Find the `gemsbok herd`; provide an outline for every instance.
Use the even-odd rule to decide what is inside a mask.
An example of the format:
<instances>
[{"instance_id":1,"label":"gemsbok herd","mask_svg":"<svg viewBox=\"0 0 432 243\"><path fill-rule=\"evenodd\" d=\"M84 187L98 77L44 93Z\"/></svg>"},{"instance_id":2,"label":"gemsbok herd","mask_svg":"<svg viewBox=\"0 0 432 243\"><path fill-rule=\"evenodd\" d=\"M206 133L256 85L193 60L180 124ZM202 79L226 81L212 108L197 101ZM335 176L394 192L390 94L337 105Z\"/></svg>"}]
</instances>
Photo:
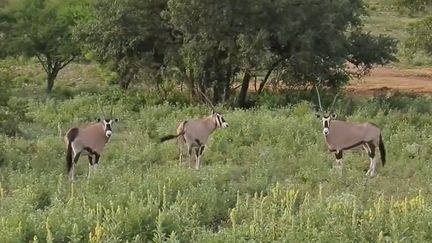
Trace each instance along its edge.
<instances>
[{"instance_id":1,"label":"gemsbok herd","mask_svg":"<svg viewBox=\"0 0 432 243\"><path fill-rule=\"evenodd\" d=\"M334 153L336 160L335 167L341 175L342 173L343 164L342 160L344 151L363 147L368 154L370 161L370 166L365 176L375 177L376 173L377 162L376 149L379 149L382 165L384 166L386 159L385 147L382 139L381 130L374 124L369 122L365 123L353 123L335 119L337 116L333 112L333 108L337 98L337 94L334 98L330 108L326 113L322 107L320 94L317 86L315 86L320 111L315 115L322 120L322 132L329 152ZM112 127L119 120L113 117L113 105L111 102L111 110L109 116L106 116L98 99L97 103L101 112L101 116L97 121L86 126L78 128L76 127L69 129L64 138L67 147L66 156L66 162L69 179L74 182L75 167L81 155L88 155L89 165L89 174L97 168L101 154L112 136L113 132ZM179 153L179 165L183 165L183 158L185 149L189 158L189 167L191 167L192 157L195 156L195 169L199 170L201 166L201 158L210 136L216 129L229 127L229 125L221 113L217 112L214 106L210 100L203 92L199 90L206 103L212 111L212 114L204 118L187 120L181 122L178 126L175 134L165 136L160 139L161 143L172 139L176 139Z\"/></svg>"}]
</instances>

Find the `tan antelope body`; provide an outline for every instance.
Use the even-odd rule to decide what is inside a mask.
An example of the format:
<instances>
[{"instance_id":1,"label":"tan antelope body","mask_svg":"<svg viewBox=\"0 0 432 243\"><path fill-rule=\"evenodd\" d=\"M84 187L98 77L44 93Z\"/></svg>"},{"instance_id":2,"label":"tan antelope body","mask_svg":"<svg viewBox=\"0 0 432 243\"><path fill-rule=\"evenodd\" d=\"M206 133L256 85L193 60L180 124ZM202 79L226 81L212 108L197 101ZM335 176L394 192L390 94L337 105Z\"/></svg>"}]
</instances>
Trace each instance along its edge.
<instances>
[{"instance_id":1,"label":"tan antelope body","mask_svg":"<svg viewBox=\"0 0 432 243\"><path fill-rule=\"evenodd\" d=\"M378 147L383 167L386 161L385 149L381 134L381 130L373 123L354 123L338 120L335 119L337 115L333 114L330 115L337 97L336 95L334 99L330 110L327 114L323 111L318 89L316 87L321 114L317 114L317 117L322 117L323 134L329 151L334 153L336 158L336 165L341 173L343 164L342 160L343 156L343 151L354 149L361 146L366 150L370 159L370 165L366 175L373 177L376 175L376 164L377 162L376 151Z\"/></svg>"},{"instance_id":2,"label":"tan antelope body","mask_svg":"<svg viewBox=\"0 0 432 243\"><path fill-rule=\"evenodd\" d=\"M112 136L112 125L119 120L117 119L98 119L98 122L90 124L84 127L78 128L76 127L69 129L64 138L67 150L66 153L66 162L69 179L73 182L75 173L75 167L81 155L88 155L89 165L89 177L91 169L95 170L98 165L101 154L103 151L105 146L109 141ZM103 111L98 102L99 107L103 115ZM111 112L110 116L112 116L112 107Z\"/></svg>"},{"instance_id":3,"label":"tan antelope body","mask_svg":"<svg viewBox=\"0 0 432 243\"><path fill-rule=\"evenodd\" d=\"M332 133L328 133L325 137L326 142L328 146L329 150L333 151L344 150L361 146L366 143L372 143L379 144L379 138L375 135L380 134L379 128L375 125L371 123L359 123L361 124L347 122L338 120L331 120L329 129Z\"/></svg>"},{"instance_id":4,"label":"tan antelope body","mask_svg":"<svg viewBox=\"0 0 432 243\"><path fill-rule=\"evenodd\" d=\"M206 99L213 110L213 114L205 118L196 119L184 121L178 126L176 131L176 135L168 135L161 138L160 141L163 142L172 139L177 138L177 144L179 152L179 164L181 165L183 162L183 153L186 148L189 156L189 163L191 163L192 155L194 151L196 164L195 167L199 171L201 164L201 157L207 144L210 135L218 128L225 128L229 126L221 114L215 111L214 107L211 103L209 99L202 93L201 93Z\"/></svg>"}]
</instances>

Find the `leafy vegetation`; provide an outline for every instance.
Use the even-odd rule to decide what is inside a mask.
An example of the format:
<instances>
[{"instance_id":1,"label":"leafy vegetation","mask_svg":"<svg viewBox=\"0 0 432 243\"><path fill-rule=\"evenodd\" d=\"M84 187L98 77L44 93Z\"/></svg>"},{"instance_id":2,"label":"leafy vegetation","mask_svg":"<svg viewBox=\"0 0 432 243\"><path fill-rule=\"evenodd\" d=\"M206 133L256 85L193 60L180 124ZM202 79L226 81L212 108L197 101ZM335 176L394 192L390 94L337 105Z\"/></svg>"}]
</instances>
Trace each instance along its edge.
<instances>
[{"instance_id":1,"label":"leafy vegetation","mask_svg":"<svg viewBox=\"0 0 432 243\"><path fill-rule=\"evenodd\" d=\"M363 18L365 26L364 27L365 31L369 31L375 35L384 34L392 37L398 40L397 62L391 64L395 66L411 67L420 66L429 66L432 62L432 56L427 54L422 49L413 49L406 44L407 40L410 36L412 25L428 16L429 11L412 11L400 5L404 0L368 0L369 15ZM428 1L423 1L424 3L428 3Z\"/></svg>"},{"instance_id":2,"label":"leafy vegetation","mask_svg":"<svg viewBox=\"0 0 432 243\"><path fill-rule=\"evenodd\" d=\"M30 57L36 57L46 73L46 88L47 94L51 92L54 86L54 82L57 77L59 72L81 54L78 43L72 36L72 32L77 20L80 16L80 1L70 0L65 1L51 0L19 0L17 1L9 1L7 5L3 8L0 14L0 33L2 33L2 49L0 54L17 56L22 55Z\"/></svg>"},{"instance_id":3,"label":"leafy vegetation","mask_svg":"<svg viewBox=\"0 0 432 243\"><path fill-rule=\"evenodd\" d=\"M394 38L400 40L398 58L420 48L429 55L429 32L425 21L415 24L410 33L374 14L382 10L373 7L393 6L394 2L369 6L373 16L366 17L367 10L363 1L282 1L217 1L211 3L187 0L115 1L102 0L76 1L38 0L0 1L0 46L2 56L23 54L23 57L0 60L0 217L0 242L353 242L431 241L430 220L432 211L430 185L432 147L431 126L432 102L430 98L398 94L368 98L349 97L343 94L336 104L338 116L351 121L371 121L382 127L388 158L386 167L379 167L377 178L366 178L364 169L368 167L368 156L362 151L347 153L343 176L332 170L334 156L327 151L314 110L315 93L303 89L305 84L319 80L332 87L347 83L347 75L363 75L375 64L385 64L393 60L397 50ZM159 137L174 132L180 121L208 115L210 111L203 105L192 105L196 89L212 90L212 99L227 105L218 107L230 124L229 128L213 133L203 158L203 168L199 171L179 165L175 142L159 143ZM94 121L99 112L97 99L104 105L114 101L114 113L121 120L101 159L101 167L87 179L87 159L79 160L76 182L71 184L66 176L64 134L70 128ZM62 81L49 97L42 97L37 89L45 80L46 67L58 61L64 70L56 73ZM263 89L272 79L294 88L288 91ZM261 86L248 103L246 97L250 81L259 78ZM333 88L322 97L325 104L333 100ZM353 74L343 68L346 61L356 66ZM252 106L249 110L230 108L229 104ZM78 54L82 53L95 64L87 64ZM416 20L406 16L400 20L407 24ZM37 67L44 63L45 71Z\"/></svg>"},{"instance_id":4,"label":"leafy vegetation","mask_svg":"<svg viewBox=\"0 0 432 243\"><path fill-rule=\"evenodd\" d=\"M362 29L362 19L367 13L364 0L306 1L287 0L269 1L218 1L213 4L197 1L180 1L158 0L149 1L129 0L112 1L100 0L77 1L35 0L10 1L3 9L0 21L0 36L9 46L5 44L5 55L20 54L37 57L47 74L47 92L51 92L58 73L84 50L86 56L116 73L116 83L126 90L131 84L141 83L157 88L159 92L165 86L185 85L192 98L196 98L196 89L211 90L214 103L227 102L232 96L234 87L241 83L240 91L236 99L239 106L246 107L249 83L252 77L263 76L259 93L276 71L285 84L304 85L321 79L323 85L336 87L346 84L352 72L347 71L346 63L352 63L356 75L364 75L375 65L383 65L395 60L396 43L390 36L369 34Z\"/></svg>"},{"instance_id":5,"label":"leafy vegetation","mask_svg":"<svg viewBox=\"0 0 432 243\"><path fill-rule=\"evenodd\" d=\"M432 237L428 228L431 210L429 189L431 146L430 127L431 101L423 98L397 97L362 100L345 97L337 103L338 113L351 121L372 121L384 128L384 138L389 156L387 167L380 167L377 178L369 179L364 176L364 170L368 165L367 157L363 152L347 154L345 174L341 177L331 169L334 158L325 148L320 129L310 102L315 96L305 96L306 101L299 100L289 107L273 108L262 107L249 110L224 110L231 128L216 131L204 156L204 167L199 171L179 166L175 143L159 144L158 137L174 131L177 123L185 119L206 115L209 111L205 106L141 105L139 100L118 96L114 112L122 121L102 157L101 166L91 178L87 179L87 160L79 160L77 183L70 184L65 173L64 148L61 136L69 127L91 121L99 110L93 101L99 96L81 95L64 101L31 101L29 114L35 122L22 124L29 138L2 138L4 157L1 167L0 182L0 238L1 242L22 241L47 241L98 242L127 241L131 242L154 241L186 242L291 241L394 241L402 239L419 242L429 241ZM331 102L332 96L326 95L323 102ZM102 102L109 96L102 96Z\"/></svg>"},{"instance_id":6,"label":"leafy vegetation","mask_svg":"<svg viewBox=\"0 0 432 243\"><path fill-rule=\"evenodd\" d=\"M12 89L14 88L15 84L11 82L12 80L8 72L5 71L0 68L0 87L2 87L0 90L0 134L11 136L16 136L20 131L19 127L19 123L29 121L29 119L26 114L27 110L27 105L25 100L18 98L13 97Z\"/></svg>"}]
</instances>

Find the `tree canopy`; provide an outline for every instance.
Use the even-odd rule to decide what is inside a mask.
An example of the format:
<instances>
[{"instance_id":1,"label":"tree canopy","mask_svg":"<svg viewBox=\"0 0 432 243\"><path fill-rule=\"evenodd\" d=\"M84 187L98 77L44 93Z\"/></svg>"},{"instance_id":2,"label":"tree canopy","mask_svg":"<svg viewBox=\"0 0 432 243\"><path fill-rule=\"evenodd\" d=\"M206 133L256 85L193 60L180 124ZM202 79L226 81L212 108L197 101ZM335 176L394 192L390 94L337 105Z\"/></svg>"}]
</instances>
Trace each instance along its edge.
<instances>
[{"instance_id":1,"label":"tree canopy","mask_svg":"<svg viewBox=\"0 0 432 243\"><path fill-rule=\"evenodd\" d=\"M1 16L8 19L3 21L15 27L16 31L9 33L13 42L11 52L20 53L38 57L48 74L48 89L52 88L49 80L56 76L59 70L75 58L81 49L93 59L118 74L117 84L126 89L132 84L144 81L149 85L158 85L163 82L186 86L192 97L197 97L196 90L211 91L214 103L231 99L236 88L241 88L237 98L239 106L245 105L250 81L253 76L260 79L259 93L263 90L267 82L277 75L281 81L291 85L303 85L322 80L324 85L337 86L345 84L351 74L364 75L376 64L385 64L395 59L396 45L394 40L385 36L375 36L362 30L362 19L367 13L364 0L335 0L329 1L307 0L222 0L218 1L174 0L116 0L90 0L88 5L78 4L76 0L20 0L15 4L11 4L9 14ZM356 70L353 74L345 67L352 63ZM79 46L73 37L80 41Z\"/></svg>"},{"instance_id":2,"label":"tree canopy","mask_svg":"<svg viewBox=\"0 0 432 243\"><path fill-rule=\"evenodd\" d=\"M118 73L119 77L118 84L124 88L128 88L131 83L141 78L140 74L147 74L151 73L150 77L152 78L160 76L161 69L165 66L169 55L168 54L174 43L170 32L162 18L161 14L166 8L166 1L156 0L143 1L139 0L121 0L117 1L105 0L94 0L92 6L92 10L87 18L81 22L78 32L80 38L83 42L86 51L92 52L94 59L110 68Z\"/></svg>"},{"instance_id":3,"label":"tree canopy","mask_svg":"<svg viewBox=\"0 0 432 243\"><path fill-rule=\"evenodd\" d=\"M60 70L70 63L79 55L80 51L78 43L72 36L73 27L76 25L76 20L80 17L81 7L81 1L75 0L16 0L8 2L2 10L0 18L0 31L2 34L2 47L3 55L22 55L30 57L36 57L42 66L47 75L47 85L46 89L48 93L52 90L56 78Z\"/></svg>"}]
</instances>

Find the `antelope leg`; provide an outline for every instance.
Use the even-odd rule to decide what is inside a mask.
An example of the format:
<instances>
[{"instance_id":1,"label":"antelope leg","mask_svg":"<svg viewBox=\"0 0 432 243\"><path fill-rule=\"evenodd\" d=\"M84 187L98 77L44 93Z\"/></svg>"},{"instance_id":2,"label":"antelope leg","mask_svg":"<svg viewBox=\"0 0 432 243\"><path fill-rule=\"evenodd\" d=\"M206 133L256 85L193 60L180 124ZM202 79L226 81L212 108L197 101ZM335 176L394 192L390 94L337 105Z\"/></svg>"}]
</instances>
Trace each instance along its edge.
<instances>
[{"instance_id":1,"label":"antelope leg","mask_svg":"<svg viewBox=\"0 0 432 243\"><path fill-rule=\"evenodd\" d=\"M372 144L367 144L368 149L368 153L370 160L370 164L369 169L366 174L366 176L374 177L376 174L376 158L375 154L376 146Z\"/></svg>"},{"instance_id":2,"label":"antelope leg","mask_svg":"<svg viewBox=\"0 0 432 243\"><path fill-rule=\"evenodd\" d=\"M74 181L75 169L75 167L79 159L80 155L80 153L74 153L73 159L72 168L70 171L69 175L69 179L72 181Z\"/></svg>"},{"instance_id":3,"label":"antelope leg","mask_svg":"<svg viewBox=\"0 0 432 243\"><path fill-rule=\"evenodd\" d=\"M342 175L343 165L343 159L342 161L343 156L343 152L340 150L335 153L336 161L336 168L338 171L340 175Z\"/></svg>"},{"instance_id":4,"label":"antelope leg","mask_svg":"<svg viewBox=\"0 0 432 243\"><path fill-rule=\"evenodd\" d=\"M188 149L189 161L189 168L193 167L192 166L192 154L193 150L192 152L193 148L192 145L188 145Z\"/></svg>"},{"instance_id":5,"label":"antelope leg","mask_svg":"<svg viewBox=\"0 0 432 243\"><path fill-rule=\"evenodd\" d=\"M196 162L195 169L198 170L200 169L200 157L199 153L200 149L199 147L195 149L195 156Z\"/></svg>"},{"instance_id":6,"label":"antelope leg","mask_svg":"<svg viewBox=\"0 0 432 243\"><path fill-rule=\"evenodd\" d=\"M94 155L90 154L88 156L89 163L88 174L88 178L90 178L92 169L93 169L93 156Z\"/></svg>"},{"instance_id":7,"label":"antelope leg","mask_svg":"<svg viewBox=\"0 0 432 243\"><path fill-rule=\"evenodd\" d=\"M95 162L93 165L93 169L95 169L96 170L99 164L100 156L100 154L96 153L94 153L95 159L94 163Z\"/></svg>"}]
</instances>

